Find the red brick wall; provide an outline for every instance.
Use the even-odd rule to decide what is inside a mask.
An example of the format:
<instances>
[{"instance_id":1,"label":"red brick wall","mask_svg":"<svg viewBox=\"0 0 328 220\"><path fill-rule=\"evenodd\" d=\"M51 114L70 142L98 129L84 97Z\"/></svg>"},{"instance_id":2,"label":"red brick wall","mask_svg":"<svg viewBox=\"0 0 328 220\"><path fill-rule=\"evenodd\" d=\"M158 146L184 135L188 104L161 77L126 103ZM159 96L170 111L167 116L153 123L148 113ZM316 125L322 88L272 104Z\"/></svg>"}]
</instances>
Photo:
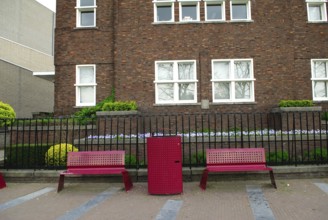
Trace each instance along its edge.
<instances>
[{"instance_id":1,"label":"red brick wall","mask_svg":"<svg viewBox=\"0 0 328 220\"><path fill-rule=\"evenodd\" d=\"M228 112L263 112L270 111L282 99L312 99L312 94L310 60L314 58L328 58L328 28L327 23L321 24L308 23L305 0L280 1L252 0L252 22L230 22L229 0L226 4L226 23L204 23L204 1L200 2L201 22L196 24L153 24L153 1L137 0L97 0L97 29L75 29L76 14L75 9L75 1L57 0L57 17L55 61L56 66L55 101L55 110L57 114L68 114L74 112L75 98L75 64L97 64L97 102L110 95L111 87L115 86L117 100L136 100L141 111L162 112L191 112L202 111L200 105L201 99L209 99L212 104L211 59L225 59L252 58L254 63L255 91L255 103L237 104L218 104L210 105L210 109L205 111ZM197 60L197 75L198 105L181 105L163 106L155 105L155 68L154 63L158 60L183 60L181 59ZM179 9L176 1L175 20L178 21ZM326 102L319 105L325 106Z\"/></svg>"}]
</instances>

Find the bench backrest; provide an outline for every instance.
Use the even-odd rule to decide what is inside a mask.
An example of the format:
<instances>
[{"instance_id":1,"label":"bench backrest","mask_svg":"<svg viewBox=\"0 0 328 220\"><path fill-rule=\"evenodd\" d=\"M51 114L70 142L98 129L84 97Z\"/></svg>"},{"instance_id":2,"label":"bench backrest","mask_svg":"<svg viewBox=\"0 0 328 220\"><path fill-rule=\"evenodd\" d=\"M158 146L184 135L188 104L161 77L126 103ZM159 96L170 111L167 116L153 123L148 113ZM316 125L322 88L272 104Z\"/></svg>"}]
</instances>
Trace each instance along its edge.
<instances>
[{"instance_id":1,"label":"bench backrest","mask_svg":"<svg viewBox=\"0 0 328 220\"><path fill-rule=\"evenodd\" d=\"M225 165L232 164L264 164L266 163L265 156L265 152L264 148L242 148L240 149L230 148L228 149L206 149L206 157L207 165L220 165L227 164Z\"/></svg>"},{"instance_id":2,"label":"bench backrest","mask_svg":"<svg viewBox=\"0 0 328 220\"><path fill-rule=\"evenodd\" d=\"M70 168L93 167L124 167L125 161L125 151L88 151L82 152L84 151L80 152L68 152L67 163L67 167Z\"/></svg>"}]
</instances>

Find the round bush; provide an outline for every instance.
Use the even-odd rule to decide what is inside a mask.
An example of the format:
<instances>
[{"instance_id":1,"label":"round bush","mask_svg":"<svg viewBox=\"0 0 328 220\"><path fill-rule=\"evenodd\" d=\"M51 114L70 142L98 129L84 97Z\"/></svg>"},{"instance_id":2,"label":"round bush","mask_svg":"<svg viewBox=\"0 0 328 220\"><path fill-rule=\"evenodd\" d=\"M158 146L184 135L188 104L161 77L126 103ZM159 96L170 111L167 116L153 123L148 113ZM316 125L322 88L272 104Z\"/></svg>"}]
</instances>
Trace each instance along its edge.
<instances>
[{"instance_id":1,"label":"round bush","mask_svg":"<svg viewBox=\"0 0 328 220\"><path fill-rule=\"evenodd\" d=\"M77 152L78 150L79 149L70 144L65 143L61 143L50 147L48 150L45 155L45 159L46 165L51 166L66 166L67 158L67 152Z\"/></svg>"},{"instance_id":2,"label":"round bush","mask_svg":"<svg viewBox=\"0 0 328 220\"><path fill-rule=\"evenodd\" d=\"M13 108L8 104L4 103L0 101L0 127L3 127L5 125L9 126L14 120L16 118L16 114Z\"/></svg>"}]
</instances>

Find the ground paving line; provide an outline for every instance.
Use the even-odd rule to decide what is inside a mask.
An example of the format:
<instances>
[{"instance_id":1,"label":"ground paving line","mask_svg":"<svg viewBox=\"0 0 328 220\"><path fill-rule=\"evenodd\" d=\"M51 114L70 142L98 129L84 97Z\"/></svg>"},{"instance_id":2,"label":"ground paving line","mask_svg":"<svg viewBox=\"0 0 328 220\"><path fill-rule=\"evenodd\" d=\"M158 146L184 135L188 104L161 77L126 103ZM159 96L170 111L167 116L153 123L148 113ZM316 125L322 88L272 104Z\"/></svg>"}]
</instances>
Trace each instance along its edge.
<instances>
[{"instance_id":1,"label":"ground paving line","mask_svg":"<svg viewBox=\"0 0 328 220\"><path fill-rule=\"evenodd\" d=\"M117 188L110 188L112 189L107 189L107 190L97 195L97 196L78 207L70 211L64 215L56 219L59 220L75 220L79 218L86 213L99 204L112 196L120 190Z\"/></svg>"},{"instance_id":2,"label":"ground paving line","mask_svg":"<svg viewBox=\"0 0 328 220\"><path fill-rule=\"evenodd\" d=\"M12 200L2 204L0 204L0 212L7 209L18 205L33 199L40 196L44 194L52 191L56 189L52 187L47 187L45 188L37 191L24 196L22 196L18 198Z\"/></svg>"},{"instance_id":3,"label":"ground paving line","mask_svg":"<svg viewBox=\"0 0 328 220\"><path fill-rule=\"evenodd\" d=\"M156 217L156 220L175 220L178 213L181 207L183 202L180 200L168 200L164 205L162 209L161 209L159 213Z\"/></svg>"},{"instance_id":4,"label":"ground paving line","mask_svg":"<svg viewBox=\"0 0 328 220\"><path fill-rule=\"evenodd\" d=\"M314 183L314 184L327 194L328 194L328 184L326 183Z\"/></svg>"},{"instance_id":5,"label":"ground paving line","mask_svg":"<svg viewBox=\"0 0 328 220\"><path fill-rule=\"evenodd\" d=\"M275 220L274 214L273 213L270 207L268 202L267 202L261 189L259 186L246 186L249 201L253 212L254 218L256 220Z\"/></svg>"}]
</instances>

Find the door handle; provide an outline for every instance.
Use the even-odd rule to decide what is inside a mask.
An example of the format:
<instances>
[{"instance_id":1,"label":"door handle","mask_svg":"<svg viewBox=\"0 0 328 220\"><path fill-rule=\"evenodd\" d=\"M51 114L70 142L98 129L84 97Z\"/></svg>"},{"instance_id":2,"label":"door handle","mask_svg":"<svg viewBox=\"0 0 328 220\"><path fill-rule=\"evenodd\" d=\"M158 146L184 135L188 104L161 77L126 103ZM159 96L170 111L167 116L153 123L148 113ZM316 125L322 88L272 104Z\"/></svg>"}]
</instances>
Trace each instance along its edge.
<instances>
[{"instance_id":1,"label":"door handle","mask_svg":"<svg viewBox=\"0 0 328 220\"><path fill-rule=\"evenodd\" d=\"M179 162L181 161L178 160L174 161L174 163L181 163Z\"/></svg>"}]
</instances>

